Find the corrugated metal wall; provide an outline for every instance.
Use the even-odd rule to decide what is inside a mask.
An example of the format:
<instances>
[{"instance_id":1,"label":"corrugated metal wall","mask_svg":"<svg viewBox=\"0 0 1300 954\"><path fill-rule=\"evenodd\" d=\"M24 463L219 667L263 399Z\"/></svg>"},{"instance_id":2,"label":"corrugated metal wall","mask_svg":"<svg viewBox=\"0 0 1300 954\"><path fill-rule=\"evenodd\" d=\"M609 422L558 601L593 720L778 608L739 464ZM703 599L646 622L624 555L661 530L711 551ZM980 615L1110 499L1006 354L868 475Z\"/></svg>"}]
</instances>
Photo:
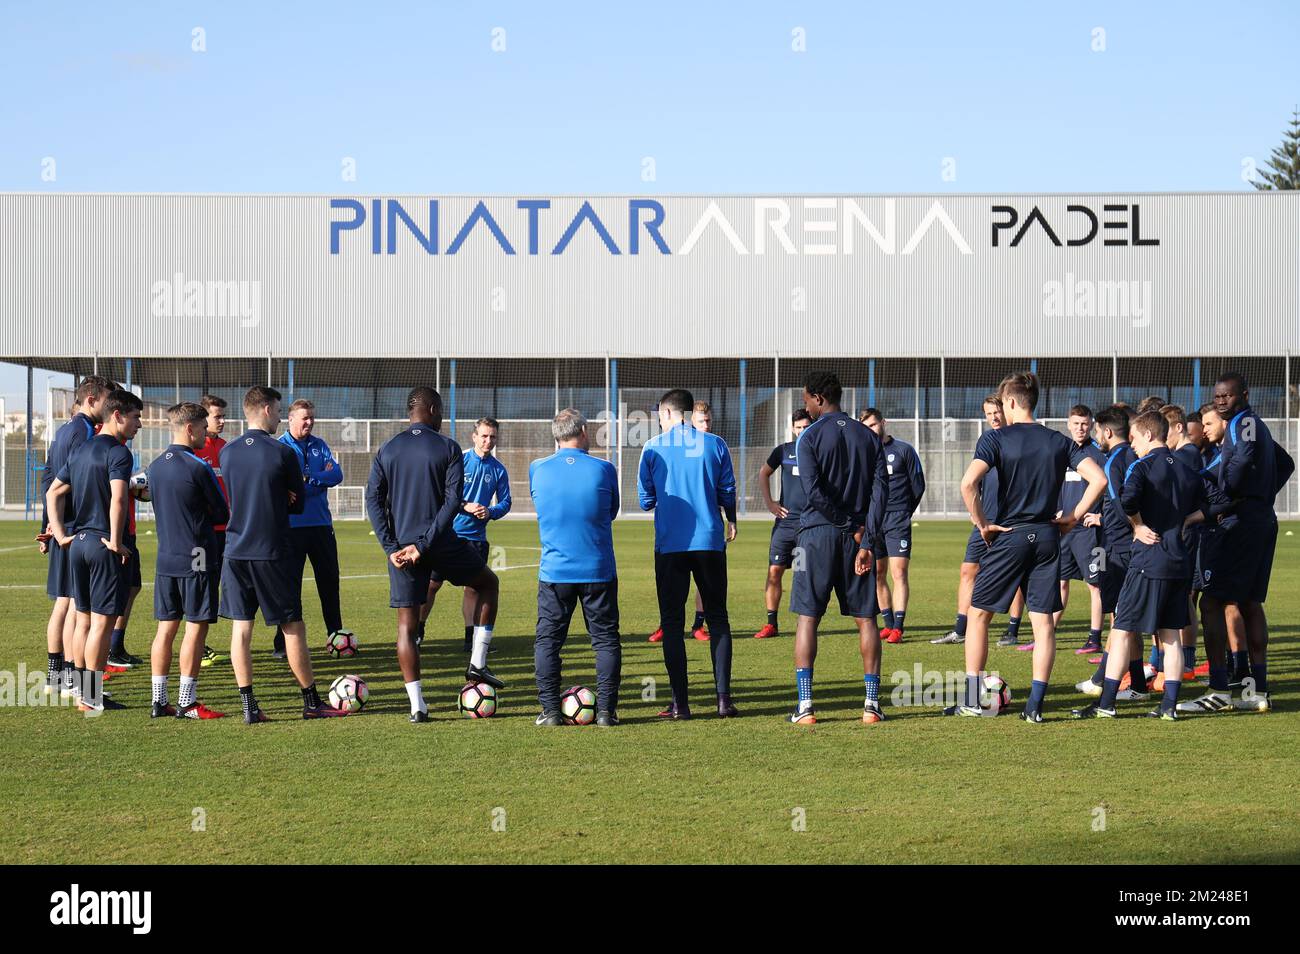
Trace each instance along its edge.
<instances>
[{"instance_id":1,"label":"corrugated metal wall","mask_svg":"<svg viewBox=\"0 0 1300 954\"><path fill-rule=\"evenodd\" d=\"M550 198L545 209L507 197L338 198L354 203L333 208L330 196L0 195L0 356L245 356L284 355L647 356L691 358L781 353L959 357L1031 354L1047 358L1122 355L1286 354L1300 345L1300 194L949 196ZM645 223L662 214L663 254ZM428 237L438 254L428 253L402 216Z\"/></svg>"}]
</instances>

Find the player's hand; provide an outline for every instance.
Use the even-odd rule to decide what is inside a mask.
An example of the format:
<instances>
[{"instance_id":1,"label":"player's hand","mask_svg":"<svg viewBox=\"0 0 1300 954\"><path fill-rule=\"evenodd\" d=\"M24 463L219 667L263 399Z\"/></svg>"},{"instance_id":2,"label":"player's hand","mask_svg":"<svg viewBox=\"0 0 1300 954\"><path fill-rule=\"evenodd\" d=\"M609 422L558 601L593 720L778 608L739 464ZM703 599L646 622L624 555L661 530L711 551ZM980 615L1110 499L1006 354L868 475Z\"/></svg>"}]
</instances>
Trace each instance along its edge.
<instances>
[{"instance_id":1,"label":"player's hand","mask_svg":"<svg viewBox=\"0 0 1300 954\"><path fill-rule=\"evenodd\" d=\"M49 547L48 538L42 540L38 535L38 550L43 555L48 553Z\"/></svg>"},{"instance_id":2,"label":"player's hand","mask_svg":"<svg viewBox=\"0 0 1300 954\"><path fill-rule=\"evenodd\" d=\"M1096 527L1101 526L1102 521L1099 513L1089 511L1083 518L1081 522L1084 527Z\"/></svg>"},{"instance_id":3,"label":"player's hand","mask_svg":"<svg viewBox=\"0 0 1300 954\"><path fill-rule=\"evenodd\" d=\"M1148 545L1157 545L1160 541L1160 535L1150 527L1146 525L1142 525L1135 528L1134 538L1135 542L1139 542Z\"/></svg>"},{"instance_id":4,"label":"player's hand","mask_svg":"<svg viewBox=\"0 0 1300 954\"><path fill-rule=\"evenodd\" d=\"M991 544L998 534L1008 532L1011 528L1004 527L996 524L989 524L979 528L980 535L986 544Z\"/></svg>"},{"instance_id":5,"label":"player's hand","mask_svg":"<svg viewBox=\"0 0 1300 954\"><path fill-rule=\"evenodd\" d=\"M738 532L738 527L736 523L732 522L728 523L726 540L730 542L736 539Z\"/></svg>"},{"instance_id":6,"label":"player's hand","mask_svg":"<svg viewBox=\"0 0 1300 954\"><path fill-rule=\"evenodd\" d=\"M1074 514L1066 514L1060 515L1052 521L1059 529L1062 535L1071 531L1078 522Z\"/></svg>"},{"instance_id":7,"label":"player's hand","mask_svg":"<svg viewBox=\"0 0 1300 954\"><path fill-rule=\"evenodd\" d=\"M468 503L464 505L464 511L474 518L480 520L488 520L488 510L486 506L480 503Z\"/></svg>"},{"instance_id":8,"label":"player's hand","mask_svg":"<svg viewBox=\"0 0 1300 954\"><path fill-rule=\"evenodd\" d=\"M768 511L779 519L785 519L788 515L788 509L774 501L767 506Z\"/></svg>"},{"instance_id":9,"label":"player's hand","mask_svg":"<svg viewBox=\"0 0 1300 954\"><path fill-rule=\"evenodd\" d=\"M297 502L298 498L298 494L293 491L288 491L288 495L289 505L292 506Z\"/></svg>"},{"instance_id":10,"label":"player's hand","mask_svg":"<svg viewBox=\"0 0 1300 954\"><path fill-rule=\"evenodd\" d=\"M859 548L855 554L854 565L854 571L856 576L863 576L870 572L873 565L873 554L869 548Z\"/></svg>"},{"instance_id":11,"label":"player's hand","mask_svg":"<svg viewBox=\"0 0 1300 954\"><path fill-rule=\"evenodd\" d=\"M129 561L131 554L130 549L123 543L115 543L108 539L100 537L102 544L111 552L117 555L121 562L124 564Z\"/></svg>"},{"instance_id":12,"label":"player's hand","mask_svg":"<svg viewBox=\"0 0 1300 954\"><path fill-rule=\"evenodd\" d=\"M61 537L52 537L56 540L60 547L69 547L74 538L72 534L66 534Z\"/></svg>"},{"instance_id":13,"label":"player's hand","mask_svg":"<svg viewBox=\"0 0 1300 954\"><path fill-rule=\"evenodd\" d=\"M46 544L53 536L53 532L47 526L46 530L39 533L34 537L35 541L42 544Z\"/></svg>"}]
</instances>

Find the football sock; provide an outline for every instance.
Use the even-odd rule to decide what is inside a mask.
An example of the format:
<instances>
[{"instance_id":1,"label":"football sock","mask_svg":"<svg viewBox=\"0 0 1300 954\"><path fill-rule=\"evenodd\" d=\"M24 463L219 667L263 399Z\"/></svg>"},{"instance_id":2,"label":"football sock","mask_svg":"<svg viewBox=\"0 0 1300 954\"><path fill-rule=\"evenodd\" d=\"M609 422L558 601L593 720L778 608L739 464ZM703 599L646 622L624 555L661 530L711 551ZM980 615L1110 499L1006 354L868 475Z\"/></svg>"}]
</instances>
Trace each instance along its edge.
<instances>
[{"instance_id":1,"label":"football sock","mask_svg":"<svg viewBox=\"0 0 1300 954\"><path fill-rule=\"evenodd\" d=\"M1164 686L1164 693L1160 708L1163 711L1175 710L1178 696L1181 684L1180 680L1170 680L1166 679Z\"/></svg>"},{"instance_id":2,"label":"football sock","mask_svg":"<svg viewBox=\"0 0 1300 954\"><path fill-rule=\"evenodd\" d=\"M797 695L800 709L812 708L812 692L813 670L811 666L806 668L796 668Z\"/></svg>"},{"instance_id":3,"label":"football sock","mask_svg":"<svg viewBox=\"0 0 1300 954\"><path fill-rule=\"evenodd\" d=\"M180 685L178 702L179 706L183 708L192 705L196 702L196 691L197 677L193 677L182 675L180 678Z\"/></svg>"},{"instance_id":4,"label":"football sock","mask_svg":"<svg viewBox=\"0 0 1300 954\"><path fill-rule=\"evenodd\" d=\"M465 625L464 637L466 641L470 641L473 639L474 631L474 625Z\"/></svg>"},{"instance_id":5,"label":"football sock","mask_svg":"<svg viewBox=\"0 0 1300 954\"><path fill-rule=\"evenodd\" d=\"M1100 646L1101 629L1090 629L1088 635L1087 645L1092 646Z\"/></svg>"},{"instance_id":6,"label":"football sock","mask_svg":"<svg viewBox=\"0 0 1300 954\"><path fill-rule=\"evenodd\" d=\"M124 645L125 629L114 629L111 634L111 641L110 652L113 654L124 653L125 649Z\"/></svg>"},{"instance_id":7,"label":"football sock","mask_svg":"<svg viewBox=\"0 0 1300 954\"><path fill-rule=\"evenodd\" d=\"M426 621L421 620L418 624L418 629L417 631L418 639L422 641L425 635Z\"/></svg>"},{"instance_id":8,"label":"football sock","mask_svg":"<svg viewBox=\"0 0 1300 954\"><path fill-rule=\"evenodd\" d=\"M1247 650L1242 650L1233 653L1233 668L1234 674L1248 672L1250 665L1249 654Z\"/></svg>"},{"instance_id":9,"label":"football sock","mask_svg":"<svg viewBox=\"0 0 1300 954\"><path fill-rule=\"evenodd\" d=\"M1229 680L1227 667L1223 665L1217 666L1211 665L1209 673L1210 687L1213 691L1226 694L1229 690Z\"/></svg>"},{"instance_id":10,"label":"football sock","mask_svg":"<svg viewBox=\"0 0 1300 954\"><path fill-rule=\"evenodd\" d=\"M692 627L692 631L699 629L704 626L705 618L703 612L697 611L694 620Z\"/></svg>"},{"instance_id":11,"label":"football sock","mask_svg":"<svg viewBox=\"0 0 1300 954\"><path fill-rule=\"evenodd\" d=\"M1150 665L1158 670L1163 669L1163 654L1159 641L1153 640L1153 642L1149 656L1148 661Z\"/></svg>"},{"instance_id":12,"label":"football sock","mask_svg":"<svg viewBox=\"0 0 1300 954\"><path fill-rule=\"evenodd\" d=\"M168 675L154 675L151 677L152 691L152 703L166 705L168 702Z\"/></svg>"},{"instance_id":13,"label":"football sock","mask_svg":"<svg viewBox=\"0 0 1300 954\"><path fill-rule=\"evenodd\" d=\"M56 681L60 676L63 668L63 656L61 652L59 653L48 653L47 672L47 684L54 685Z\"/></svg>"},{"instance_id":14,"label":"football sock","mask_svg":"<svg viewBox=\"0 0 1300 954\"><path fill-rule=\"evenodd\" d=\"M305 708L317 708L321 706L321 700L315 683L314 682L309 686L301 689Z\"/></svg>"},{"instance_id":15,"label":"football sock","mask_svg":"<svg viewBox=\"0 0 1300 954\"><path fill-rule=\"evenodd\" d=\"M895 625L895 615L891 607L881 611L883 619L885 624L884 628L889 629L893 629Z\"/></svg>"},{"instance_id":16,"label":"football sock","mask_svg":"<svg viewBox=\"0 0 1300 954\"><path fill-rule=\"evenodd\" d=\"M964 705L971 708L980 708L980 686L981 680L979 675L967 673L965 679L965 696Z\"/></svg>"},{"instance_id":17,"label":"football sock","mask_svg":"<svg viewBox=\"0 0 1300 954\"><path fill-rule=\"evenodd\" d=\"M1254 682L1254 691L1257 693L1264 693L1268 692L1267 662L1257 664L1251 664L1250 669L1250 675Z\"/></svg>"},{"instance_id":18,"label":"football sock","mask_svg":"<svg viewBox=\"0 0 1300 954\"><path fill-rule=\"evenodd\" d=\"M1195 670L1196 666L1196 646L1183 646L1183 670L1187 672Z\"/></svg>"},{"instance_id":19,"label":"football sock","mask_svg":"<svg viewBox=\"0 0 1300 954\"><path fill-rule=\"evenodd\" d=\"M409 699L412 713L421 712L427 712L427 706L423 696L421 680L416 680L404 683Z\"/></svg>"},{"instance_id":20,"label":"football sock","mask_svg":"<svg viewBox=\"0 0 1300 954\"><path fill-rule=\"evenodd\" d=\"M1129 666L1130 684L1130 689L1136 692L1145 692L1147 687L1147 682L1145 673L1141 660L1130 660Z\"/></svg>"},{"instance_id":21,"label":"football sock","mask_svg":"<svg viewBox=\"0 0 1300 954\"><path fill-rule=\"evenodd\" d=\"M967 623L967 615L965 614L957 613L954 625L954 631L959 635L964 637L966 633Z\"/></svg>"},{"instance_id":22,"label":"football sock","mask_svg":"<svg viewBox=\"0 0 1300 954\"><path fill-rule=\"evenodd\" d=\"M904 629L905 611L906 610L894 611L894 628L901 633Z\"/></svg>"},{"instance_id":23,"label":"football sock","mask_svg":"<svg viewBox=\"0 0 1300 954\"><path fill-rule=\"evenodd\" d=\"M76 672L74 663L66 657L64 657L62 668L62 682L64 687L69 689L73 688L75 684Z\"/></svg>"},{"instance_id":24,"label":"football sock","mask_svg":"<svg viewBox=\"0 0 1300 954\"><path fill-rule=\"evenodd\" d=\"M248 686L240 686L239 689L243 713L246 718L259 708L253 693L252 685Z\"/></svg>"},{"instance_id":25,"label":"football sock","mask_svg":"<svg viewBox=\"0 0 1300 954\"><path fill-rule=\"evenodd\" d=\"M285 641L283 631L278 626L276 632L273 638L273 651L282 653L286 651Z\"/></svg>"},{"instance_id":26,"label":"football sock","mask_svg":"<svg viewBox=\"0 0 1300 954\"><path fill-rule=\"evenodd\" d=\"M775 628L779 625L777 619L778 615L778 610L769 610L767 613L767 623Z\"/></svg>"},{"instance_id":27,"label":"football sock","mask_svg":"<svg viewBox=\"0 0 1300 954\"><path fill-rule=\"evenodd\" d=\"M1045 681L1033 680L1031 686L1030 694L1026 707L1026 711L1031 712L1041 712L1042 705L1048 685Z\"/></svg>"},{"instance_id":28,"label":"football sock","mask_svg":"<svg viewBox=\"0 0 1300 954\"><path fill-rule=\"evenodd\" d=\"M867 702L879 706L879 688L880 678L878 674L864 674L865 697Z\"/></svg>"},{"instance_id":29,"label":"football sock","mask_svg":"<svg viewBox=\"0 0 1300 954\"><path fill-rule=\"evenodd\" d=\"M1098 703L1099 707L1109 709L1114 709L1116 698L1119 688L1120 680L1116 679L1106 678L1104 681L1102 694Z\"/></svg>"},{"instance_id":30,"label":"football sock","mask_svg":"<svg viewBox=\"0 0 1300 954\"><path fill-rule=\"evenodd\" d=\"M487 658L493 635L492 627L486 626L477 626L472 628L472 636L473 642L471 658L471 665L477 668L483 668L487 663Z\"/></svg>"},{"instance_id":31,"label":"football sock","mask_svg":"<svg viewBox=\"0 0 1300 954\"><path fill-rule=\"evenodd\" d=\"M1008 619L1007 634L1018 639L1018 632L1021 621L1020 617L1012 616Z\"/></svg>"},{"instance_id":32,"label":"football sock","mask_svg":"<svg viewBox=\"0 0 1300 954\"><path fill-rule=\"evenodd\" d=\"M1092 683L1099 686L1103 685L1108 657L1108 652L1103 650L1098 666L1091 679Z\"/></svg>"}]
</instances>

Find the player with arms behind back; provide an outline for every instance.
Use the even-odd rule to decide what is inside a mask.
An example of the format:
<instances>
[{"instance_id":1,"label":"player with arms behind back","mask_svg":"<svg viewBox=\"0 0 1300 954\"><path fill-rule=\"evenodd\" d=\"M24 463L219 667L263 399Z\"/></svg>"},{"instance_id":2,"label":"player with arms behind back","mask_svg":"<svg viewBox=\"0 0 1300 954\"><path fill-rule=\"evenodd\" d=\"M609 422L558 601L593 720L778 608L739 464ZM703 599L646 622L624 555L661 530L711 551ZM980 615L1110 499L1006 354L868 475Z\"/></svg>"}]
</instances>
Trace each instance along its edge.
<instances>
[{"instance_id":1,"label":"player with arms behind back","mask_svg":"<svg viewBox=\"0 0 1300 954\"><path fill-rule=\"evenodd\" d=\"M1009 375L998 388L1008 425L983 434L961 483L962 499L990 549L982 557L974 585L966 644L966 703L946 709L944 713L971 716L981 715L980 692L986 663L988 626L993 613L1008 611L1017 590L1023 588L1035 638L1032 687L1021 719L1031 723L1042 723L1042 704L1055 655L1054 613L1061 607L1058 577L1060 532L1069 529L1089 511L1107 487L1101 468L1068 436L1037 424L1033 414L1039 395L1038 379L1032 372ZM1059 490L1068 467L1074 467L1089 485L1072 513L1056 517ZM979 498L979 484L990 470L998 470L998 524L987 520Z\"/></svg>"},{"instance_id":2,"label":"player with arms behind back","mask_svg":"<svg viewBox=\"0 0 1300 954\"><path fill-rule=\"evenodd\" d=\"M766 508L776 517L771 533L768 570L765 588L766 623L753 637L760 639L779 636L778 615L782 593L782 579L793 560L801 514L806 502L800 478L795 449L798 438L811 422L808 412L801 407L792 414L791 431L794 439L774 448L759 471L759 486ZM772 499L769 479L779 470L781 474L781 487L779 500Z\"/></svg>"},{"instance_id":3,"label":"player with arms behind back","mask_svg":"<svg viewBox=\"0 0 1300 954\"><path fill-rule=\"evenodd\" d=\"M796 443L799 471L807 503L801 516L798 546L802 560L796 563L790 610L798 615L794 650L798 704L788 720L795 725L816 723L812 697L813 669L817 653L817 630L833 593L837 596L841 615L853 618L858 630L865 691L863 724L877 724L885 719L879 703L881 640L875 619L878 609L872 542L881 535L888 492L888 478L881 441L873 431L840 410L842 387L835 373L813 371L805 380L803 400L812 422Z\"/></svg>"}]
</instances>

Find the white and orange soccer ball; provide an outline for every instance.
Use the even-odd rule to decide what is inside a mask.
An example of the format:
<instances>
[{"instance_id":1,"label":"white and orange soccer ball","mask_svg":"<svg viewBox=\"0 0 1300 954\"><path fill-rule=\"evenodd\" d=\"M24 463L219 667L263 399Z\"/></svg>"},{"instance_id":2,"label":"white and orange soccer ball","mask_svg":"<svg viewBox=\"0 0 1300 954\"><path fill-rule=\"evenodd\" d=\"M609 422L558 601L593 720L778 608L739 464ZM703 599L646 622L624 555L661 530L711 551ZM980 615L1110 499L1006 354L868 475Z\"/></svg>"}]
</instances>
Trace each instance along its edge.
<instances>
[{"instance_id":1,"label":"white and orange soccer ball","mask_svg":"<svg viewBox=\"0 0 1300 954\"><path fill-rule=\"evenodd\" d=\"M560 711L563 722L568 725L587 725L593 722L596 716L596 696L590 689L584 686L574 686L562 694L560 704Z\"/></svg>"},{"instance_id":2,"label":"white and orange soccer ball","mask_svg":"<svg viewBox=\"0 0 1300 954\"><path fill-rule=\"evenodd\" d=\"M351 657L357 655L359 646L356 637L352 632L345 630L339 630L329 635L325 648L333 656L343 658Z\"/></svg>"},{"instance_id":3,"label":"white and orange soccer ball","mask_svg":"<svg viewBox=\"0 0 1300 954\"><path fill-rule=\"evenodd\" d=\"M490 684L479 682L469 682L461 690L458 699L458 709L463 717L478 719L492 717L497 711L497 699L496 690Z\"/></svg>"},{"instance_id":4,"label":"white and orange soccer ball","mask_svg":"<svg viewBox=\"0 0 1300 954\"><path fill-rule=\"evenodd\" d=\"M332 707L354 713L363 708L367 701L369 696L368 686L364 679L354 674L350 674L337 677L331 685L329 692L329 702Z\"/></svg>"},{"instance_id":5,"label":"white and orange soccer ball","mask_svg":"<svg viewBox=\"0 0 1300 954\"><path fill-rule=\"evenodd\" d=\"M982 682L981 701L982 715L989 716L995 716L1008 709L1012 700L1011 690L1005 680L997 673L992 673L984 676Z\"/></svg>"}]
</instances>

